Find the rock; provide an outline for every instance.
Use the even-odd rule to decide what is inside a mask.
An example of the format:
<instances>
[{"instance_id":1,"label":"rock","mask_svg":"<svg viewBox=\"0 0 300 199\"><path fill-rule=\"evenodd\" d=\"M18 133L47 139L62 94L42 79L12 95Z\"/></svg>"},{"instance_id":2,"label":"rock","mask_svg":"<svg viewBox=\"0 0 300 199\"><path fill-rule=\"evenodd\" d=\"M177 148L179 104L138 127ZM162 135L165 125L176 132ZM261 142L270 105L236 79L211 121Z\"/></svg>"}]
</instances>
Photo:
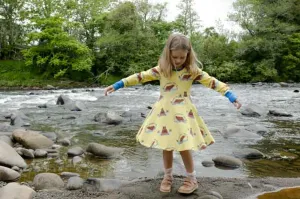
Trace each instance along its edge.
<instances>
[{"instance_id":1,"label":"rock","mask_svg":"<svg viewBox=\"0 0 300 199\"><path fill-rule=\"evenodd\" d=\"M211 167L215 165L216 164L212 161L207 161L209 160L205 161L202 161L202 165L205 167Z\"/></svg>"},{"instance_id":2,"label":"rock","mask_svg":"<svg viewBox=\"0 0 300 199\"><path fill-rule=\"evenodd\" d=\"M55 87L51 85L48 85L44 88L47 90L55 90L56 88Z\"/></svg>"},{"instance_id":3,"label":"rock","mask_svg":"<svg viewBox=\"0 0 300 199\"><path fill-rule=\"evenodd\" d=\"M299 93L299 90L294 90L295 93Z\"/></svg>"},{"instance_id":4,"label":"rock","mask_svg":"<svg viewBox=\"0 0 300 199\"><path fill-rule=\"evenodd\" d=\"M81 178L77 176L69 178L67 185L67 189L70 190L74 190L81 189L83 186L84 180Z\"/></svg>"},{"instance_id":5,"label":"rock","mask_svg":"<svg viewBox=\"0 0 300 199\"><path fill-rule=\"evenodd\" d=\"M34 154L34 152L30 150L22 148L21 151L21 152L23 156L23 157L27 158L32 159L35 157Z\"/></svg>"},{"instance_id":6,"label":"rock","mask_svg":"<svg viewBox=\"0 0 300 199\"><path fill-rule=\"evenodd\" d=\"M39 134L41 134L48 138L54 142L58 141L57 140L57 136L56 133L52 132L42 132Z\"/></svg>"},{"instance_id":7,"label":"rock","mask_svg":"<svg viewBox=\"0 0 300 199\"><path fill-rule=\"evenodd\" d=\"M242 107L241 114L249 117L259 117L265 115L265 110L261 107L255 104L250 104L248 105L243 108Z\"/></svg>"},{"instance_id":8,"label":"rock","mask_svg":"<svg viewBox=\"0 0 300 199\"><path fill-rule=\"evenodd\" d=\"M0 140L1 140L7 143L8 145L13 146L13 143L10 137L8 136L0 136Z\"/></svg>"},{"instance_id":9,"label":"rock","mask_svg":"<svg viewBox=\"0 0 300 199\"><path fill-rule=\"evenodd\" d=\"M63 105L72 101L68 96L64 95L60 95L57 100L56 103L58 105Z\"/></svg>"},{"instance_id":10,"label":"rock","mask_svg":"<svg viewBox=\"0 0 300 199\"><path fill-rule=\"evenodd\" d=\"M32 199L36 192L32 189L24 185L21 185L17 183L10 183L0 189L0 198L3 199Z\"/></svg>"},{"instance_id":11,"label":"rock","mask_svg":"<svg viewBox=\"0 0 300 199\"><path fill-rule=\"evenodd\" d=\"M239 158L252 159L260 159L264 157L265 155L261 152L255 149L247 148L243 149L240 149L233 152L235 153L233 153L235 157Z\"/></svg>"},{"instance_id":12,"label":"rock","mask_svg":"<svg viewBox=\"0 0 300 199\"><path fill-rule=\"evenodd\" d=\"M203 196L195 198L197 199L220 199L218 197L211 195L205 195Z\"/></svg>"},{"instance_id":13,"label":"rock","mask_svg":"<svg viewBox=\"0 0 300 199\"><path fill-rule=\"evenodd\" d=\"M278 83L282 86L280 87L288 87L289 85L288 84L284 82L283 82Z\"/></svg>"},{"instance_id":14,"label":"rock","mask_svg":"<svg viewBox=\"0 0 300 199\"><path fill-rule=\"evenodd\" d=\"M58 143L64 146L70 146L71 145L71 141L69 139L65 138L60 140L59 139Z\"/></svg>"},{"instance_id":15,"label":"rock","mask_svg":"<svg viewBox=\"0 0 300 199\"><path fill-rule=\"evenodd\" d=\"M34 156L37 158L40 158L47 157L48 152L44 150L40 149L36 149L34 152Z\"/></svg>"},{"instance_id":16,"label":"rock","mask_svg":"<svg viewBox=\"0 0 300 199\"><path fill-rule=\"evenodd\" d=\"M112 111L108 111L108 112L104 114L105 113L99 113L94 116L94 121L99 122L101 122L109 124L117 125L123 122L123 117L122 117L118 114L117 113Z\"/></svg>"},{"instance_id":17,"label":"rock","mask_svg":"<svg viewBox=\"0 0 300 199\"><path fill-rule=\"evenodd\" d=\"M11 146L4 142L0 140L0 164L3 165L8 165L12 167L15 166L17 166L21 168L26 168L27 166L27 165L24 160Z\"/></svg>"},{"instance_id":18,"label":"rock","mask_svg":"<svg viewBox=\"0 0 300 199\"><path fill-rule=\"evenodd\" d=\"M75 165L81 162L82 160L83 159L79 156L76 156L72 158L72 162L74 166Z\"/></svg>"},{"instance_id":19,"label":"rock","mask_svg":"<svg viewBox=\"0 0 300 199\"><path fill-rule=\"evenodd\" d=\"M38 108L47 108L47 104L40 104L42 105L38 105Z\"/></svg>"},{"instance_id":20,"label":"rock","mask_svg":"<svg viewBox=\"0 0 300 199\"><path fill-rule=\"evenodd\" d=\"M20 174L16 171L12 169L6 167L0 166L0 181L8 182L12 182L16 181L20 178Z\"/></svg>"},{"instance_id":21,"label":"rock","mask_svg":"<svg viewBox=\"0 0 300 199\"><path fill-rule=\"evenodd\" d=\"M280 112L273 110L269 110L268 116L269 115L280 117L293 117L291 114Z\"/></svg>"},{"instance_id":22,"label":"rock","mask_svg":"<svg viewBox=\"0 0 300 199\"><path fill-rule=\"evenodd\" d=\"M216 166L217 165L218 165L231 168L240 168L238 167L242 166L242 161L236 158L229 156L219 156L214 158L213 159L213 160Z\"/></svg>"},{"instance_id":23,"label":"rock","mask_svg":"<svg viewBox=\"0 0 300 199\"><path fill-rule=\"evenodd\" d=\"M67 153L68 153L68 156L79 156L83 154L84 152L84 150L80 147L76 147L69 149Z\"/></svg>"},{"instance_id":24,"label":"rock","mask_svg":"<svg viewBox=\"0 0 300 199\"><path fill-rule=\"evenodd\" d=\"M84 185L85 190L99 192L103 192L101 191L107 192L119 189L122 185L125 185L129 183L128 181L123 181L116 179L112 179L94 178L88 178L86 181L86 183Z\"/></svg>"},{"instance_id":25,"label":"rock","mask_svg":"<svg viewBox=\"0 0 300 199\"><path fill-rule=\"evenodd\" d=\"M56 174L52 173L41 173L37 175L36 175L33 180L33 186L34 186L36 190L51 189L61 189L64 187L64 183L60 177Z\"/></svg>"},{"instance_id":26,"label":"rock","mask_svg":"<svg viewBox=\"0 0 300 199\"><path fill-rule=\"evenodd\" d=\"M108 147L104 145L95 143L90 143L88 146L86 151L91 153L96 156L99 156L105 158L112 158L117 156L124 151L123 150L123 149L112 147Z\"/></svg>"},{"instance_id":27,"label":"rock","mask_svg":"<svg viewBox=\"0 0 300 199\"><path fill-rule=\"evenodd\" d=\"M237 138L245 140L257 140L261 139L261 136L255 133L250 132L243 128L231 125L229 125L225 130L224 134L223 132L224 138Z\"/></svg>"},{"instance_id":28,"label":"rock","mask_svg":"<svg viewBox=\"0 0 300 199\"><path fill-rule=\"evenodd\" d=\"M53 145L53 141L35 131L31 131L23 129L15 129L17 130L13 131L13 137L16 141L20 143L27 148L34 149L42 149L50 147Z\"/></svg>"},{"instance_id":29,"label":"rock","mask_svg":"<svg viewBox=\"0 0 300 199\"><path fill-rule=\"evenodd\" d=\"M81 175L77 173L67 172L63 172L60 174L61 178L66 179L68 179L72 177L78 177Z\"/></svg>"}]
</instances>

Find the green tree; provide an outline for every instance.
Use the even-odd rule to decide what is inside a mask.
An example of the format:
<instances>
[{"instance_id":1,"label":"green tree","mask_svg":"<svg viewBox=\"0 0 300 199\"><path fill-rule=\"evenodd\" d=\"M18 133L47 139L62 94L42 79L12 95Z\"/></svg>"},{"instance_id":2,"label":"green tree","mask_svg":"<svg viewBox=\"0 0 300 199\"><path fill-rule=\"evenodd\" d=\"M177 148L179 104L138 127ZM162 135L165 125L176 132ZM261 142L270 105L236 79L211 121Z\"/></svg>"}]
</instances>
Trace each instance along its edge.
<instances>
[{"instance_id":1,"label":"green tree","mask_svg":"<svg viewBox=\"0 0 300 199\"><path fill-rule=\"evenodd\" d=\"M29 49L23 51L27 67L28 65L31 69L39 74L42 74L46 77L58 77L70 75L74 71L90 71L92 64L93 57L92 57L91 52L87 47L79 42L74 38L68 35L63 29L63 19L56 17L50 17L46 19L35 19L35 26L36 30L42 30L40 31L31 32L28 36L29 42L31 45Z\"/></svg>"}]
</instances>

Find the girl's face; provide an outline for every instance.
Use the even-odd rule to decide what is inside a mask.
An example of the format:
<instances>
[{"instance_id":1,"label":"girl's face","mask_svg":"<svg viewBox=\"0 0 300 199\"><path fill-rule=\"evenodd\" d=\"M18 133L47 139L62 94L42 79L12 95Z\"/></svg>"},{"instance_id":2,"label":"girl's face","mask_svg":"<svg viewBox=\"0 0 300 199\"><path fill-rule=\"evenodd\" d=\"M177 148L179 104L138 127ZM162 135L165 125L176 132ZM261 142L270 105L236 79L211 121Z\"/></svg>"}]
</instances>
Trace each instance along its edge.
<instances>
[{"instance_id":1,"label":"girl's face","mask_svg":"<svg viewBox=\"0 0 300 199\"><path fill-rule=\"evenodd\" d=\"M174 67L177 68L181 67L185 62L187 57L188 52L187 50L183 50L179 49L181 50L171 50L171 60Z\"/></svg>"}]
</instances>

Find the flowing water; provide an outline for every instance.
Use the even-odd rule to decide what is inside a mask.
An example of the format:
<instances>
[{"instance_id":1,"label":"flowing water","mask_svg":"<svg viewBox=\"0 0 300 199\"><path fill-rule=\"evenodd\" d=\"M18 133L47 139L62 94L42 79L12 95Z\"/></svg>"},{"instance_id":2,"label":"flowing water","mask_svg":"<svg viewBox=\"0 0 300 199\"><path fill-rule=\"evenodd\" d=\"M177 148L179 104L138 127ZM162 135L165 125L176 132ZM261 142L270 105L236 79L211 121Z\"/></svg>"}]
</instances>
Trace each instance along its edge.
<instances>
[{"instance_id":1,"label":"flowing water","mask_svg":"<svg viewBox=\"0 0 300 199\"><path fill-rule=\"evenodd\" d=\"M39 159L27 160L29 167L28 171L22 174L20 181L30 181L39 172L48 172L59 173L63 171L79 172L83 178L92 177L111 177L127 179L142 177L155 177L162 169L162 155L160 150L146 148L135 142L135 136L142 122L141 114L147 114L149 106L157 100L159 95L159 87L147 85L122 89L107 97L103 95L104 88L64 90L44 91L22 91L0 92L0 117L18 110L29 116L31 125L29 129L46 132L55 132L59 138L71 138L72 146L80 146L85 149L90 142L97 142L108 146L121 147L125 149L124 154L116 159L102 159L89 155L84 156L82 164L74 166L66 154L68 147L61 147L60 152L61 163L57 163L55 159ZM244 116L225 98L218 93L199 85L194 85L192 91L192 100L213 134L217 142L202 152L193 152L197 176L230 177L300 177L300 144L300 94L293 90L299 90L300 85L294 84L285 88L270 85L254 86L247 84L234 84L230 85L244 107L251 103L256 104L266 111L275 110L292 114L294 117L273 117L265 115L257 118ZM242 168L230 170L214 167L205 167L200 163L204 160L209 160L219 155L229 155L242 148L251 148L258 149L269 157L259 160L245 160ZM108 111L124 112L133 114L136 118L132 122L117 126L110 126L98 123L92 120L97 113ZM231 125L251 129L256 125L262 125L269 131L261 137L261 135L251 138L234 137L230 139L225 139L222 134L228 125ZM57 97L61 94L68 95L71 99L82 102L87 107L84 111L72 112L56 104ZM179 154L175 152L174 161L174 172L180 175L184 173L184 168ZM48 108L42 110L36 106L47 103ZM0 123L7 125L9 121L2 117ZM66 119L72 115L76 119ZM267 196L262 196L261 199L269 198ZM7 127L6 131L14 130Z\"/></svg>"}]
</instances>

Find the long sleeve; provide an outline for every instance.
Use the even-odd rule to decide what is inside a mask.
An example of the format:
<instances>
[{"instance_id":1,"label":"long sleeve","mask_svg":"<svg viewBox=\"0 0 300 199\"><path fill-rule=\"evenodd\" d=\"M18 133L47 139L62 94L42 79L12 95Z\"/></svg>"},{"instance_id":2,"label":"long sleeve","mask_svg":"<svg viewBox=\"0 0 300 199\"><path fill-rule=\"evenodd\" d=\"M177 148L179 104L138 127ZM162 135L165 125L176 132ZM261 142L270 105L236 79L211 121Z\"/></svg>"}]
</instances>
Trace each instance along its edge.
<instances>
[{"instance_id":1,"label":"long sleeve","mask_svg":"<svg viewBox=\"0 0 300 199\"><path fill-rule=\"evenodd\" d=\"M195 81L199 82L205 86L214 90L220 93L224 96L226 92L230 89L228 85L222 82L211 76L207 73L203 71L199 68L199 72L195 78L194 77L194 81Z\"/></svg>"},{"instance_id":2,"label":"long sleeve","mask_svg":"<svg viewBox=\"0 0 300 199\"><path fill-rule=\"evenodd\" d=\"M127 77L127 78L122 79L123 83L124 83L124 87L133 86L140 83L144 83L150 81L159 80L160 78L160 70L159 66L157 66L145 71L143 71L139 73L137 73Z\"/></svg>"}]
</instances>

